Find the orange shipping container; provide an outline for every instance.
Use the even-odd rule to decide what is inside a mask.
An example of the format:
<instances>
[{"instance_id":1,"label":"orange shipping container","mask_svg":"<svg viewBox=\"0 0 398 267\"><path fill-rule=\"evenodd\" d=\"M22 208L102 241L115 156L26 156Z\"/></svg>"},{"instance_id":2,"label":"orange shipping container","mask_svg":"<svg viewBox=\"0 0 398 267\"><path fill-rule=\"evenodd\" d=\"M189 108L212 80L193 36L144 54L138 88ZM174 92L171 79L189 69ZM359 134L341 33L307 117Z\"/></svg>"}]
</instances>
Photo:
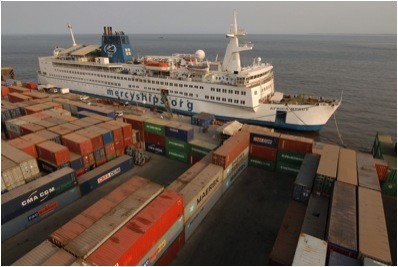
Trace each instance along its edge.
<instances>
[{"instance_id":1,"label":"orange shipping container","mask_svg":"<svg viewBox=\"0 0 398 267\"><path fill-rule=\"evenodd\" d=\"M19 149L34 157L35 158L39 157L38 156L36 149L35 144L21 138L16 138L12 140L8 142L8 143L14 147Z\"/></svg>"},{"instance_id":2,"label":"orange shipping container","mask_svg":"<svg viewBox=\"0 0 398 267\"><path fill-rule=\"evenodd\" d=\"M385 160L379 159L374 159L375 165L379 180L381 181L385 181L387 177L388 169L388 164Z\"/></svg>"},{"instance_id":3,"label":"orange shipping container","mask_svg":"<svg viewBox=\"0 0 398 267\"><path fill-rule=\"evenodd\" d=\"M75 133L73 133L62 136L62 144L69 148L69 150L82 156L85 156L93 152L93 147L90 139L86 137L79 135Z\"/></svg>"},{"instance_id":4,"label":"orange shipping container","mask_svg":"<svg viewBox=\"0 0 398 267\"><path fill-rule=\"evenodd\" d=\"M47 141L37 145L37 150L39 158L43 159L57 166L60 166L70 161L70 157L68 148L55 142L51 141Z\"/></svg>"},{"instance_id":5,"label":"orange shipping container","mask_svg":"<svg viewBox=\"0 0 398 267\"><path fill-rule=\"evenodd\" d=\"M19 93L9 93L8 96L9 102L13 103L20 102L31 101L32 99L32 98Z\"/></svg>"},{"instance_id":6,"label":"orange shipping container","mask_svg":"<svg viewBox=\"0 0 398 267\"><path fill-rule=\"evenodd\" d=\"M13 86L9 86L10 92L13 93L19 93L21 94L26 92L30 92L30 89L23 87L12 85Z\"/></svg>"},{"instance_id":7,"label":"orange shipping container","mask_svg":"<svg viewBox=\"0 0 398 267\"><path fill-rule=\"evenodd\" d=\"M4 86L1 86L1 95L2 97L7 96L9 92L10 92L8 87Z\"/></svg>"},{"instance_id":8,"label":"orange shipping container","mask_svg":"<svg viewBox=\"0 0 398 267\"><path fill-rule=\"evenodd\" d=\"M250 133L245 131L241 131L236 133L231 137L225 141L221 147L214 151L212 159L213 164L218 165L226 169L232 161L248 147L250 142Z\"/></svg>"},{"instance_id":9,"label":"orange shipping container","mask_svg":"<svg viewBox=\"0 0 398 267\"><path fill-rule=\"evenodd\" d=\"M30 133L32 134L26 134L28 135L21 136L21 139L25 140L35 145L39 144L43 142L47 141L45 138L35 133Z\"/></svg>"},{"instance_id":10,"label":"orange shipping container","mask_svg":"<svg viewBox=\"0 0 398 267\"><path fill-rule=\"evenodd\" d=\"M308 153L312 153L313 142L314 143L313 139L303 137L284 134L281 134L279 139L278 148L279 150L283 150L288 151L304 154Z\"/></svg>"},{"instance_id":11,"label":"orange shipping container","mask_svg":"<svg viewBox=\"0 0 398 267\"><path fill-rule=\"evenodd\" d=\"M45 129L45 128L39 125L32 123L28 123L20 126L21 132L22 130L22 135L24 135L37 132Z\"/></svg>"},{"instance_id":12,"label":"orange shipping container","mask_svg":"<svg viewBox=\"0 0 398 267\"><path fill-rule=\"evenodd\" d=\"M28 82L27 84L26 82L26 87L33 90L38 90L37 84L33 82Z\"/></svg>"}]
</instances>

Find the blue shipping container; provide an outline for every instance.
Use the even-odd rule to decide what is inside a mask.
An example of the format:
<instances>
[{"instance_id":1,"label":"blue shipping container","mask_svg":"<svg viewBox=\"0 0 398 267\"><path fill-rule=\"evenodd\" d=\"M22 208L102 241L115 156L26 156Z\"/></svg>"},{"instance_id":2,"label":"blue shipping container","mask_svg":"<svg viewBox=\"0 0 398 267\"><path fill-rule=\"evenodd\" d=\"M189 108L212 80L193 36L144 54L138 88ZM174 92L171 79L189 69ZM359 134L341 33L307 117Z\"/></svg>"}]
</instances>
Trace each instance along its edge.
<instances>
[{"instance_id":1,"label":"blue shipping container","mask_svg":"<svg viewBox=\"0 0 398 267\"><path fill-rule=\"evenodd\" d=\"M192 116L191 119L191 124L194 125L205 127L210 125L211 123L215 118L213 114L205 113L202 112L202 113L197 114Z\"/></svg>"},{"instance_id":2,"label":"blue shipping container","mask_svg":"<svg viewBox=\"0 0 398 267\"><path fill-rule=\"evenodd\" d=\"M50 199L64 192L76 184L76 180L75 171L68 167L59 170L38 179L14 189L2 195L1 215L2 219L2 224L16 217Z\"/></svg>"},{"instance_id":3,"label":"blue shipping container","mask_svg":"<svg viewBox=\"0 0 398 267\"><path fill-rule=\"evenodd\" d=\"M278 144L279 138L272 136L263 135L261 134L251 133L250 136L250 143L254 144L259 145L270 147L278 147Z\"/></svg>"},{"instance_id":4,"label":"blue shipping container","mask_svg":"<svg viewBox=\"0 0 398 267\"><path fill-rule=\"evenodd\" d=\"M146 151L161 155L165 155L166 152L165 147L154 144L148 143L146 141L145 145Z\"/></svg>"},{"instance_id":5,"label":"blue shipping container","mask_svg":"<svg viewBox=\"0 0 398 267\"><path fill-rule=\"evenodd\" d=\"M175 127L166 126L165 129L165 135L168 137L176 138L185 142L189 142L189 141L193 140L194 135L194 131L193 127L187 130Z\"/></svg>"},{"instance_id":6,"label":"blue shipping container","mask_svg":"<svg viewBox=\"0 0 398 267\"><path fill-rule=\"evenodd\" d=\"M75 170L75 171L80 170L84 168L84 165L82 157L80 155L70 152L70 167Z\"/></svg>"},{"instance_id":7,"label":"blue shipping container","mask_svg":"<svg viewBox=\"0 0 398 267\"><path fill-rule=\"evenodd\" d=\"M124 173L129 170L133 167L133 161L132 157L125 155L122 156L104 164L97 168L82 175L78 178L78 182L81 193L84 195L90 192L96 188L100 186L106 182Z\"/></svg>"},{"instance_id":8,"label":"blue shipping container","mask_svg":"<svg viewBox=\"0 0 398 267\"><path fill-rule=\"evenodd\" d=\"M11 237L27 228L32 225L53 214L63 208L67 206L81 197L80 190L76 187L74 187L49 200L44 202L40 205L30 210L7 222L1 226L2 240L3 241Z\"/></svg>"}]
</instances>

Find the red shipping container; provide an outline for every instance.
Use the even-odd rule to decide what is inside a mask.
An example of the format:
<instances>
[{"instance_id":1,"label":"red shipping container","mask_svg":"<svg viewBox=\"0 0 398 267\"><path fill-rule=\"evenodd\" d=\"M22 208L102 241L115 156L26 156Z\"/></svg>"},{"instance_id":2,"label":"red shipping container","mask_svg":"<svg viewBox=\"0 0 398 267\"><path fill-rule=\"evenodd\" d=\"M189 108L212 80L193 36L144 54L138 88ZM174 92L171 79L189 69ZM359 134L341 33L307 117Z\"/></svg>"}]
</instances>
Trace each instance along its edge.
<instances>
[{"instance_id":1,"label":"red shipping container","mask_svg":"<svg viewBox=\"0 0 398 267\"><path fill-rule=\"evenodd\" d=\"M115 147L113 142L111 143L110 143L104 146L105 150L105 154L108 161L113 159L116 155Z\"/></svg>"},{"instance_id":2,"label":"red shipping container","mask_svg":"<svg viewBox=\"0 0 398 267\"><path fill-rule=\"evenodd\" d=\"M11 85L10 87L9 85L9 89L11 93L18 93L22 94L23 93L30 92L30 89L23 87Z\"/></svg>"},{"instance_id":3,"label":"red shipping container","mask_svg":"<svg viewBox=\"0 0 398 267\"><path fill-rule=\"evenodd\" d=\"M8 96L9 102L14 103L19 102L23 102L30 101L33 99L30 97L26 96L19 93L8 93Z\"/></svg>"},{"instance_id":4,"label":"red shipping container","mask_svg":"<svg viewBox=\"0 0 398 267\"><path fill-rule=\"evenodd\" d=\"M90 138L90 139L92 143L94 151L95 150L102 148L104 144L103 145L103 140L101 135L98 133L94 131L92 131L85 129L83 129L75 132L78 134L88 138Z\"/></svg>"},{"instance_id":5,"label":"red shipping container","mask_svg":"<svg viewBox=\"0 0 398 267\"><path fill-rule=\"evenodd\" d=\"M107 122L107 123L115 125L122 127L123 137L124 139L128 137L131 137L132 133L132 126L131 124L116 120L115 120Z\"/></svg>"},{"instance_id":6,"label":"red shipping container","mask_svg":"<svg viewBox=\"0 0 398 267\"><path fill-rule=\"evenodd\" d=\"M123 121L132 125L132 129L135 129L141 132L145 131L144 130L144 124L145 118L144 118L140 116L129 114L125 115L124 114Z\"/></svg>"},{"instance_id":7,"label":"red shipping container","mask_svg":"<svg viewBox=\"0 0 398 267\"><path fill-rule=\"evenodd\" d=\"M43 111L43 110L42 106L38 105L34 105L26 107L25 106L25 110L26 114L33 114L38 113Z\"/></svg>"},{"instance_id":8,"label":"red shipping container","mask_svg":"<svg viewBox=\"0 0 398 267\"><path fill-rule=\"evenodd\" d=\"M379 180L381 181L385 181L387 177L388 169L388 164L385 160L379 159L374 159L375 163L375 165Z\"/></svg>"},{"instance_id":9,"label":"red shipping container","mask_svg":"<svg viewBox=\"0 0 398 267\"><path fill-rule=\"evenodd\" d=\"M77 170L76 170L75 174L76 172L76 177L77 177L87 172L86 171L83 167L83 169Z\"/></svg>"},{"instance_id":10,"label":"red shipping container","mask_svg":"<svg viewBox=\"0 0 398 267\"><path fill-rule=\"evenodd\" d=\"M170 264L176 256L177 254L181 249L185 243L185 233L183 230L180 234L173 242L169 247L158 260L155 264L157 266L166 266Z\"/></svg>"},{"instance_id":11,"label":"red shipping container","mask_svg":"<svg viewBox=\"0 0 398 267\"><path fill-rule=\"evenodd\" d=\"M8 143L14 147L19 149L34 157L35 158L39 157L38 156L35 144L21 138L16 138L12 140L8 142Z\"/></svg>"},{"instance_id":12,"label":"red shipping container","mask_svg":"<svg viewBox=\"0 0 398 267\"><path fill-rule=\"evenodd\" d=\"M255 145L251 144L250 147L249 151L249 155L252 156L266 160L272 161L276 161L277 159L277 149L275 148L258 145Z\"/></svg>"},{"instance_id":13,"label":"red shipping container","mask_svg":"<svg viewBox=\"0 0 398 267\"><path fill-rule=\"evenodd\" d=\"M69 148L69 150L82 156L85 156L93 152L93 147L90 139L86 137L79 135L75 133L72 133L62 136L62 142L65 146Z\"/></svg>"},{"instance_id":14,"label":"red shipping container","mask_svg":"<svg viewBox=\"0 0 398 267\"><path fill-rule=\"evenodd\" d=\"M313 141L313 139L303 137L284 134L281 134L278 145L278 149L281 150L289 151L304 154L308 153L312 153Z\"/></svg>"},{"instance_id":15,"label":"red shipping container","mask_svg":"<svg viewBox=\"0 0 398 267\"><path fill-rule=\"evenodd\" d=\"M29 82L27 83L26 84L26 88L33 90L38 90L37 84L33 82Z\"/></svg>"},{"instance_id":16,"label":"red shipping container","mask_svg":"<svg viewBox=\"0 0 398 267\"><path fill-rule=\"evenodd\" d=\"M124 139L124 146L125 148L133 145L133 140L131 136L130 135L130 139L129 137L125 138Z\"/></svg>"},{"instance_id":17,"label":"red shipping container","mask_svg":"<svg viewBox=\"0 0 398 267\"><path fill-rule=\"evenodd\" d=\"M148 251L167 231L183 213L183 201L180 195L170 190L165 190L135 216L124 226L115 233L85 260L92 265L137 265L139 261Z\"/></svg>"},{"instance_id":18,"label":"red shipping container","mask_svg":"<svg viewBox=\"0 0 398 267\"><path fill-rule=\"evenodd\" d=\"M82 157L83 164L85 168L91 168L94 164L95 166L95 159L93 153L90 153L90 154L83 156Z\"/></svg>"},{"instance_id":19,"label":"red shipping container","mask_svg":"<svg viewBox=\"0 0 398 267\"><path fill-rule=\"evenodd\" d=\"M226 169L233 160L249 146L250 142L250 133L245 131L239 131L233 135L233 136L226 140L222 146L215 150L212 156L212 163L220 166Z\"/></svg>"},{"instance_id":20,"label":"red shipping container","mask_svg":"<svg viewBox=\"0 0 398 267\"><path fill-rule=\"evenodd\" d=\"M111 121L110 122L106 122L98 124L97 126L110 130L112 130L114 139L114 142L123 141L123 130L121 126L110 123Z\"/></svg>"},{"instance_id":21,"label":"red shipping container","mask_svg":"<svg viewBox=\"0 0 398 267\"><path fill-rule=\"evenodd\" d=\"M159 146L165 147L165 136L158 135L147 132L144 132L145 143L146 142L151 144L155 144Z\"/></svg>"},{"instance_id":22,"label":"red shipping container","mask_svg":"<svg viewBox=\"0 0 398 267\"><path fill-rule=\"evenodd\" d=\"M43 142L47 141L45 138L35 133L30 133L32 134L26 134L28 135L21 136L21 139L25 140L35 145L39 144Z\"/></svg>"},{"instance_id":23,"label":"red shipping container","mask_svg":"<svg viewBox=\"0 0 398 267\"><path fill-rule=\"evenodd\" d=\"M4 86L1 86L1 95L2 97L7 96L10 91L8 87Z\"/></svg>"},{"instance_id":24,"label":"red shipping container","mask_svg":"<svg viewBox=\"0 0 398 267\"><path fill-rule=\"evenodd\" d=\"M39 158L43 159L57 166L59 166L66 163L70 161L70 156L68 148L55 142L51 141L47 141L37 145L37 150Z\"/></svg>"},{"instance_id":25,"label":"red shipping container","mask_svg":"<svg viewBox=\"0 0 398 267\"><path fill-rule=\"evenodd\" d=\"M45 129L45 128L39 125L32 123L28 123L26 124L20 125L20 128L22 132L22 135L24 135L37 132Z\"/></svg>"}]
</instances>

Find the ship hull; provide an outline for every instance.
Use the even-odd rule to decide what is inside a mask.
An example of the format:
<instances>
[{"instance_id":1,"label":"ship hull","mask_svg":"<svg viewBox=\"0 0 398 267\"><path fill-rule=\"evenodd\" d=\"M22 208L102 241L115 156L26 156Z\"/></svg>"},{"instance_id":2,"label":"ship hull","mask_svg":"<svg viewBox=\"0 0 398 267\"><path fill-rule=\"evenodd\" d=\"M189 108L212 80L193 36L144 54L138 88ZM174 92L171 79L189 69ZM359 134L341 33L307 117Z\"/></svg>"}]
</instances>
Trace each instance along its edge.
<instances>
[{"instance_id":1,"label":"ship hull","mask_svg":"<svg viewBox=\"0 0 398 267\"><path fill-rule=\"evenodd\" d=\"M277 128L299 131L320 131L339 106L339 104L331 105L327 104L323 105L295 105L273 104L261 104L253 109L245 108L236 106L189 98L169 96L168 98L171 108L174 113L191 116L198 113L203 112L214 114L217 119L223 121L237 120L243 123L253 124ZM164 109L165 104L161 102L161 97L159 93L131 89L129 88L115 88L101 85L95 86L77 82L47 77L39 74L39 84L51 83L58 87L69 87L71 92L112 99L116 99L122 101L136 104L147 107L155 107Z\"/></svg>"}]
</instances>

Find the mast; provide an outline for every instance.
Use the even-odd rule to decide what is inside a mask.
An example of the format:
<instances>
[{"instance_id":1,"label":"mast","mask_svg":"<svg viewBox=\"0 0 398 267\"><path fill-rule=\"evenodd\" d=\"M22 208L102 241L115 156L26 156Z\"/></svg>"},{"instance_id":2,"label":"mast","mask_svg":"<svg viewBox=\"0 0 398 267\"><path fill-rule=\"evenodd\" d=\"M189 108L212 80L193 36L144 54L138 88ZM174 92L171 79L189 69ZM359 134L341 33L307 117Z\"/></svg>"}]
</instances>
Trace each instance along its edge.
<instances>
[{"instance_id":1,"label":"mast","mask_svg":"<svg viewBox=\"0 0 398 267\"><path fill-rule=\"evenodd\" d=\"M67 26L71 36L73 44L73 46L76 46L76 44L72 29L72 25L69 23L68 22Z\"/></svg>"},{"instance_id":2,"label":"mast","mask_svg":"<svg viewBox=\"0 0 398 267\"><path fill-rule=\"evenodd\" d=\"M237 14L235 9L233 12L233 23L229 33L227 33L226 37L231 39L227 47L222 66L222 70L232 72L237 72L241 71L240 51L252 50L253 45L249 44L245 44L239 45L239 41L238 39L242 36L246 35L246 32L242 29L238 29L237 18Z\"/></svg>"}]
</instances>

